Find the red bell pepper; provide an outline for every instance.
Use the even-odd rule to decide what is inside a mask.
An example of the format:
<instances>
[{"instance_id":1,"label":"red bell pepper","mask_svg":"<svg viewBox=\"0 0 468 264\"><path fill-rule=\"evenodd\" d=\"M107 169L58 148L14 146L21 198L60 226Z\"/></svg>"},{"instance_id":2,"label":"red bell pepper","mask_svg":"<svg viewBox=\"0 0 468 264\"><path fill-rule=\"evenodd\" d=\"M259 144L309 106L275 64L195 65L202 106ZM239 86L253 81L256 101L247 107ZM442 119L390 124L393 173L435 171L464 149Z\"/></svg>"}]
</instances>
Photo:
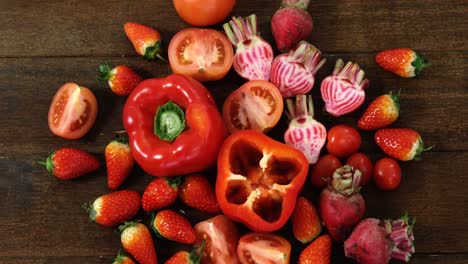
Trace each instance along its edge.
<instances>
[{"instance_id":1,"label":"red bell pepper","mask_svg":"<svg viewBox=\"0 0 468 264\"><path fill-rule=\"evenodd\" d=\"M163 78L155 78L146 80L140 83L128 97L123 110L123 122L128 135L132 155L141 168L153 176L170 177L202 171L215 165L220 146L227 135L227 131L217 107L209 91L200 83L192 78L177 74L173 74Z\"/></svg>"},{"instance_id":2,"label":"red bell pepper","mask_svg":"<svg viewBox=\"0 0 468 264\"><path fill-rule=\"evenodd\" d=\"M302 188L307 177L309 164L304 154L295 148L274 140L262 133L251 130L240 130L229 136L222 145L218 158L218 168L216 184L216 193L219 205L225 215L244 224L252 230L260 232L271 232L280 228L286 223L293 212L298 194Z\"/></svg>"}]
</instances>

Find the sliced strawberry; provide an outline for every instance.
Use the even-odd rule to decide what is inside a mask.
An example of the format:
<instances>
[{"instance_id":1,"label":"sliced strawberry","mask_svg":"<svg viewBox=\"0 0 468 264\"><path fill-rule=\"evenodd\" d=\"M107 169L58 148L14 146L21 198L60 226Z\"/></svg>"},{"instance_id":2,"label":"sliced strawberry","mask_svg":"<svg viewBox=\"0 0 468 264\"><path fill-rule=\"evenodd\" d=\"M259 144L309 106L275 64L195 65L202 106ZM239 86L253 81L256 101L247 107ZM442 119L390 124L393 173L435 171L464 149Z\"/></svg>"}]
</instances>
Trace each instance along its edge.
<instances>
[{"instance_id":1,"label":"sliced strawberry","mask_svg":"<svg viewBox=\"0 0 468 264\"><path fill-rule=\"evenodd\" d=\"M419 74L426 67L430 65L425 58L420 54L416 52L409 48L397 48L395 49L390 49L379 52L376 56L376 63L381 67L386 70L394 73L402 77L407 77L405 78L413 77Z\"/></svg>"},{"instance_id":2,"label":"sliced strawberry","mask_svg":"<svg viewBox=\"0 0 468 264\"><path fill-rule=\"evenodd\" d=\"M321 233L322 227L318 214L316 209L311 202L304 197L299 197L296 202L296 205L292 217L292 226L294 237L299 241L304 244L308 243L313 240Z\"/></svg>"},{"instance_id":3,"label":"sliced strawberry","mask_svg":"<svg viewBox=\"0 0 468 264\"><path fill-rule=\"evenodd\" d=\"M129 67L125 65L119 65L113 68L108 64L103 64L99 66L99 75L98 80L107 81L109 86L114 93L120 96L126 96L130 94L133 90L142 80L140 76Z\"/></svg>"},{"instance_id":4,"label":"sliced strawberry","mask_svg":"<svg viewBox=\"0 0 468 264\"><path fill-rule=\"evenodd\" d=\"M180 177L175 177L173 178L157 178L152 181L146 188L143 194L142 199L142 205L143 209L147 212L155 211L172 205L177 200L179 187L180 183Z\"/></svg>"},{"instance_id":5,"label":"sliced strawberry","mask_svg":"<svg viewBox=\"0 0 468 264\"><path fill-rule=\"evenodd\" d=\"M164 61L166 60L161 56L162 47L161 42L161 37L159 32L152 28L148 26L133 22L127 22L124 26L125 33L133 45L137 53L143 56L147 59L152 60L150 59L158 58Z\"/></svg>"},{"instance_id":6,"label":"sliced strawberry","mask_svg":"<svg viewBox=\"0 0 468 264\"><path fill-rule=\"evenodd\" d=\"M123 190L106 194L99 197L91 203L84 204L83 207L89 214L90 219L103 226L113 227L123 223L133 218L139 212L141 196L138 192L130 190Z\"/></svg>"},{"instance_id":7,"label":"sliced strawberry","mask_svg":"<svg viewBox=\"0 0 468 264\"><path fill-rule=\"evenodd\" d=\"M215 195L214 189L208 180L204 175L198 174L193 174L195 175L186 176L183 183L180 187L179 196L182 202L191 207L203 212L212 213L216 213L220 212L220 208Z\"/></svg>"},{"instance_id":8,"label":"sliced strawberry","mask_svg":"<svg viewBox=\"0 0 468 264\"><path fill-rule=\"evenodd\" d=\"M395 95L391 92L388 94L382 95L373 100L359 120L357 126L362 130L374 130L386 127L396 121L399 115L399 93Z\"/></svg>"},{"instance_id":9,"label":"sliced strawberry","mask_svg":"<svg viewBox=\"0 0 468 264\"><path fill-rule=\"evenodd\" d=\"M62 180L68 180L77 178L88 173L92 172L96 170L100 167L100 163L98 159L94 156L87 152L79 149L73 148L62 148L54 152L47 158L46 162L37 162L42 165L45 165L48 171L53 175Z\"/></svg>"},{"instance_id":10,"label":"sliced strawberry","mask_svg":"<svg viewBox=\"0 0 468 264\"><path fill-rule=\"evenodd\" d=\"M166 210L159 211L155 216L152 222L152 227L155 233L160 236L170 240L185 244L194 244L196 237L195 232L192 226L188 220L183 216L169 209L164 209Z\"/></svg>"},{"instance_id":11,"label":"sliced strawberry","mask_svg":"<svg viewBox=\"0 0 468 264\"><path fill-rule=\"evenodd\" d=\"M374 136L374 139L377 145L388 155L394 158L398 159L402 161L406 161L415 159L418 160L421 153L425 151L430 150L433 146L425 148L422 141L420 134L416 131L412 129L406 128L386 128L377 131Z\"/></svg>"}]
</instances>

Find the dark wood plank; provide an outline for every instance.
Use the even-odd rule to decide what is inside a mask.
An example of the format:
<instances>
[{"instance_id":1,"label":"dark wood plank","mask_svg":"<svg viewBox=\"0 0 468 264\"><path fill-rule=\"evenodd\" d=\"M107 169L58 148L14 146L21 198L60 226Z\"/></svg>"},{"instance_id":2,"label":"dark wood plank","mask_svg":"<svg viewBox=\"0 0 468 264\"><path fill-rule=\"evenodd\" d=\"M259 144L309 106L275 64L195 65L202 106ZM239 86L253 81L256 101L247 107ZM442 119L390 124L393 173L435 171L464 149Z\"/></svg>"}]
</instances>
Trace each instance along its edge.
<instances>
[{"instance_id":1,"label":"dark wood plank","mask_svg":"<svg viewBox=\"0 0 468 264\"><path fill-rule=\"evenodd\" d=\"M15 237L14 240L0 240L1 255L10 257L23 256L97 256L114 254L120 246L118 234L113 229L100 227L89 221L86 214L79 206L107 192L105 172L104 168L95 173L73 181L60 181L48 175L43 167L34 163L35 160L42 159L41 155L21 156L0 160L0 166L8 177L0 177L0 190L5 196L0 202L0 222L5 237ZM464 216L468 215L468 209L465 205L465 190L454 186L462 186L468 179L464 169L468 161L468 153L447 153L436 152L425 155L425 161L402 163L403 179L401 186L396 191L390 192L379 191L371 184L362 191L368 206L366 217L396 218L407 212L412 216L418 216L415 228L417 253L449 253L466 252L466 243L468 235L465 231L466 221ZM135 168L129 181L122 187L142 191L152 178ZM157 247L162 257L166 257L180 247L157 239ZM191 221L195 223L209 217L198 214L177 203L174 208L187 212ZM290 226L288 224L278 232L286 236L291 235ZM293 241L296 256L302 247ZM143 212L139 214L138 219L149 219ZM306 191L305 196L315 196L319 194ZM94 153L102 160L102 153Z\"/></svg>"},{"instance_id":2,"label":"dark wood plank","mask_svg":"<svg viewBox=\"0 0 468 264\"><path fill-rule=\"evenodd\" d=\"M167 45L171 37L178 31L188 26L177 15L171 1L153 1L147 0L138 2L110 0L105 5L113 8L103 8L102 3L95 1L22 1L3 1L0 11L0 23L7 26L0 28L0 57L47 56L116 56L135 54L124 33L122 27L125 22L133 20L150 25L160 30ZM355 1L312 1L309 10L313 16L315 28L310 41L328 53L345 52L362 52L377 51L388 47L409 46L419 50L428 51L441 50L445 51L456 50L466 51L468 47L466 38L467 20L465 15L468 5L466 1L460 0L440 1L436 0L400 1L382 1ZM280 1L260 0L256 1L239 0L232 14L245 16L255 12L259 17L260 31L267 40L272 41L270 29L270 18L279 6Z\"/></svg>"},{"instance_id":3,"label":"dark wood plank","mask_svg":"<svg viewBox=\"0 0 468 264\"><path fill-rule=\"evenodd\" d=\"M0 143L5 156L9 153L43 153L65 145L84 145L92 151L98 152L113 135L115 131L122 130L121 114L125 98L115 96L107 87L108 84L96 81L97 68L99 64L109 60L109 58L18 58L16 59L0 59L0 77L3 81L0 93L1 98L0 105L2 112L10 114L0 116L0 121L5 128L18 128L29 133L18 133L13 129L5 129L3 135L7 138L15 138L15 140L7 140ZM395 125L401 127L407 126L419 130L427 144L436 146L436 151L456 151L468 149L468 141L459 139L466 139L466 133L468 109L465 105L468 95L459 85L466 82L466 77L463 73L468 71L468 53L449 53L428 53L435 65L417 79L405 80L398 78L377 68L373 60L373 55L360 54L343 56L337 55L327 55L328 63L318 74L317 81L312 93L315 97L317 119L323 122L329 127L334 124L343 123L354 124L370 101L378 95L401 88L402 99L401 103L402 115ZM99 106L98 118L96 124L87 136L77 141L70 141L51 136L47 126L47 114L49 105L56 90L65 82L74 82L92 89L98 98ZM366 68L371 85L367 92L367 101L361 109L352 114L339 118L331 118L322 113L323 103L320 97L320 81L332 71L333 65L338 56L358 62ZM164 76L170 73L168 64L148 62L138 58L114 58L110 60L114 65L124 63L134 68L146 78ZM220 108L229 93L245 82L232 71L223 82L215 82L206 84L213 94ZM280 139L287 126L287 121L284 117L281 122L270 134ZM364 146L364 151L376 151L374 144L368 144ZM372 133L364 133L370 140L365 142L371 143Z\"/></svg>"}]
</instances>

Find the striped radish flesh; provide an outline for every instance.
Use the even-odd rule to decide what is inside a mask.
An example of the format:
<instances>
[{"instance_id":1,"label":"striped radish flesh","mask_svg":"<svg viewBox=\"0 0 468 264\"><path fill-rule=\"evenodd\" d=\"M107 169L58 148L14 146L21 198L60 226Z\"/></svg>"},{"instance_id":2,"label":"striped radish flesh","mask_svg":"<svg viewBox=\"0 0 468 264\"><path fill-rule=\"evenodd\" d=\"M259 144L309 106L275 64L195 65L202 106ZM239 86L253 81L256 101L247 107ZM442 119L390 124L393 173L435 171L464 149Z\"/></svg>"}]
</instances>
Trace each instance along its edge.
<instances>
[{"instance_id":1,"label":"striped radish flesh","mask_svg":"<svg viewBox=\"0 0 468 264\"><path fill-rule=\"evenodd\" d=\"M327 59L321 59L321 52L313 45L305 41L301 41L295 48L288 53L285 53L277 56L273 61L271 68L270 81L277 86L284 98L285 98L308 93L313 87L315 80L315 74L323 65Z\"/></svg>"},{"instance_id":2,"label":"striped radish flesh","mask_svg":"<svg viewBox=\"0 0 468 264\"><path fill-rule=\"evenodd\" d=\"M364 78L365 72L360 69L359 65L349 62L345 65L342 59L338 59L334 69L333 74L324 79L321 84L321 94L324 101L326 111L333 116L340 116L352 112L361 106L365 98L365 94L364 90L369 85L369 81Z\"/></svg>"},{"instance_id":3,"label":"striped radish flesh","mask_svg":"<svg viewBox=\"0 0 468 264\"><path fill-rule=\"evenodd\" d=\"M240 17L233 17L231 21L223 25L224 30L231 42L236 48L233 64L234 69L239 75L248 80L269 80L271 65L273 58L273 51L271 45L259 36L257 26L257 18L255 14L253 14L243 19Z\"/></svg>"},{"instance_id":4,"label":"striped radish flesh","mask_svg":"<svg viewBox=\"0 0 468 264\"><path fill-rule=\"evenodd\" d=\"M311 95L298 95L296 98L296 102L295 107L292 99L287 99L286 102L289 113L288 116L291 120L289 126L284 135L284 139L286 144L294 147L304 153L310 164L315 164L317 161L320 154L321 150L325 143L327 134L326 128L319 122L313 118L314 113L312 97Z\"/></svg>"}]
</instances>

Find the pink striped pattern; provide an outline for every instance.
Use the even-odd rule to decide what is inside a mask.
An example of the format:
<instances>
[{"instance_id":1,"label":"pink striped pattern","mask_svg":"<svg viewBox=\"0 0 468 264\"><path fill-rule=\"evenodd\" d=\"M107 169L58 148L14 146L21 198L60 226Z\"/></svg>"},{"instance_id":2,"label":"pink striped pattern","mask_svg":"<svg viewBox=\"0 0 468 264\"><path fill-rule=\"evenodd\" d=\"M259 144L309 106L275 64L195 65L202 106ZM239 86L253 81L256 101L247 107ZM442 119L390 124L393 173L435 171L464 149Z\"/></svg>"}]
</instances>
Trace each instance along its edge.
<instances>
[{"instance_id":1,"label":"pink striped pattern","mask_svg":"<svg viewBox=\"0 0 468 264\"><path fill-rule=\"evenodd\" d=\"M284 99L290 97L300 94L305 94L310 91L313 87L315 80L314 76L309 73L305 67L301 64L295 63L291 63L287 62L287 54L282 54L275 58L271 67L272 71L270 75L271 82L277 86L281 93Z\"/></svg>"},{"instance_id":2,"label":"pink striped pattern","mask_svg":"<svg viewBox=\"0 0 468 264\"><path fill-rule=\"evenodd\" d=\"M364 78L365 73L360 68L358 64L354 64L348 61L345 65L342 59L338 59L337 61L332 75L325 78L321 84L321 90L322 98L325 103L325 110L334 116L340 116L352 112L361 106L364 101L365 97L364 89L369 85L369 81Z\"/></svg>"},{"instance_id":3,"label":"pink striped pattern","mask_svg":"<svg viewBox=\"0 0 468 264\"><path fill-rule=\"evenodd\" d=\"M327 112L334 116L340 116L351 112L355 110L361 106L364 101L365 97L365 92L361 89L357 89L346 77L336 76L329 76L322 81L321 88L322 97L325 103L325 108Z\"/></svg>"},{"instance_id":4,"label":"pink striped pattern","mask_svg":"<svg viewBox=\"0 0 468 264\"><path fill-rule=\"evenodd\" d=\"M248 41L248 45L243 46L240 42L237 47L236 53L234 57L234 61L233 65L234 69L239 75L248 80L263 80L268 81L270 77L270 73L271 65L273 58L273 52L271 46L267 43L262 40L258 39L253 39ZM254 42L257 45L253 45Z\"/></svg>"},{"instance_id":5,"label":"pink striped pattern","mask_svg":"<svg viewBox=\"0 0 468 264\"><path fill-rule=\"evenodd\" d=\"M326 129L323 125L315 120L310 116L307 121L303 122L304 126L296 122L289 127L285 133L284 138L286 144L294 147L304 153L308 160L310 164L315 164L317 161L320 154L321 150L325 143L327 134Z\"/></svg>"}]
</instances>

